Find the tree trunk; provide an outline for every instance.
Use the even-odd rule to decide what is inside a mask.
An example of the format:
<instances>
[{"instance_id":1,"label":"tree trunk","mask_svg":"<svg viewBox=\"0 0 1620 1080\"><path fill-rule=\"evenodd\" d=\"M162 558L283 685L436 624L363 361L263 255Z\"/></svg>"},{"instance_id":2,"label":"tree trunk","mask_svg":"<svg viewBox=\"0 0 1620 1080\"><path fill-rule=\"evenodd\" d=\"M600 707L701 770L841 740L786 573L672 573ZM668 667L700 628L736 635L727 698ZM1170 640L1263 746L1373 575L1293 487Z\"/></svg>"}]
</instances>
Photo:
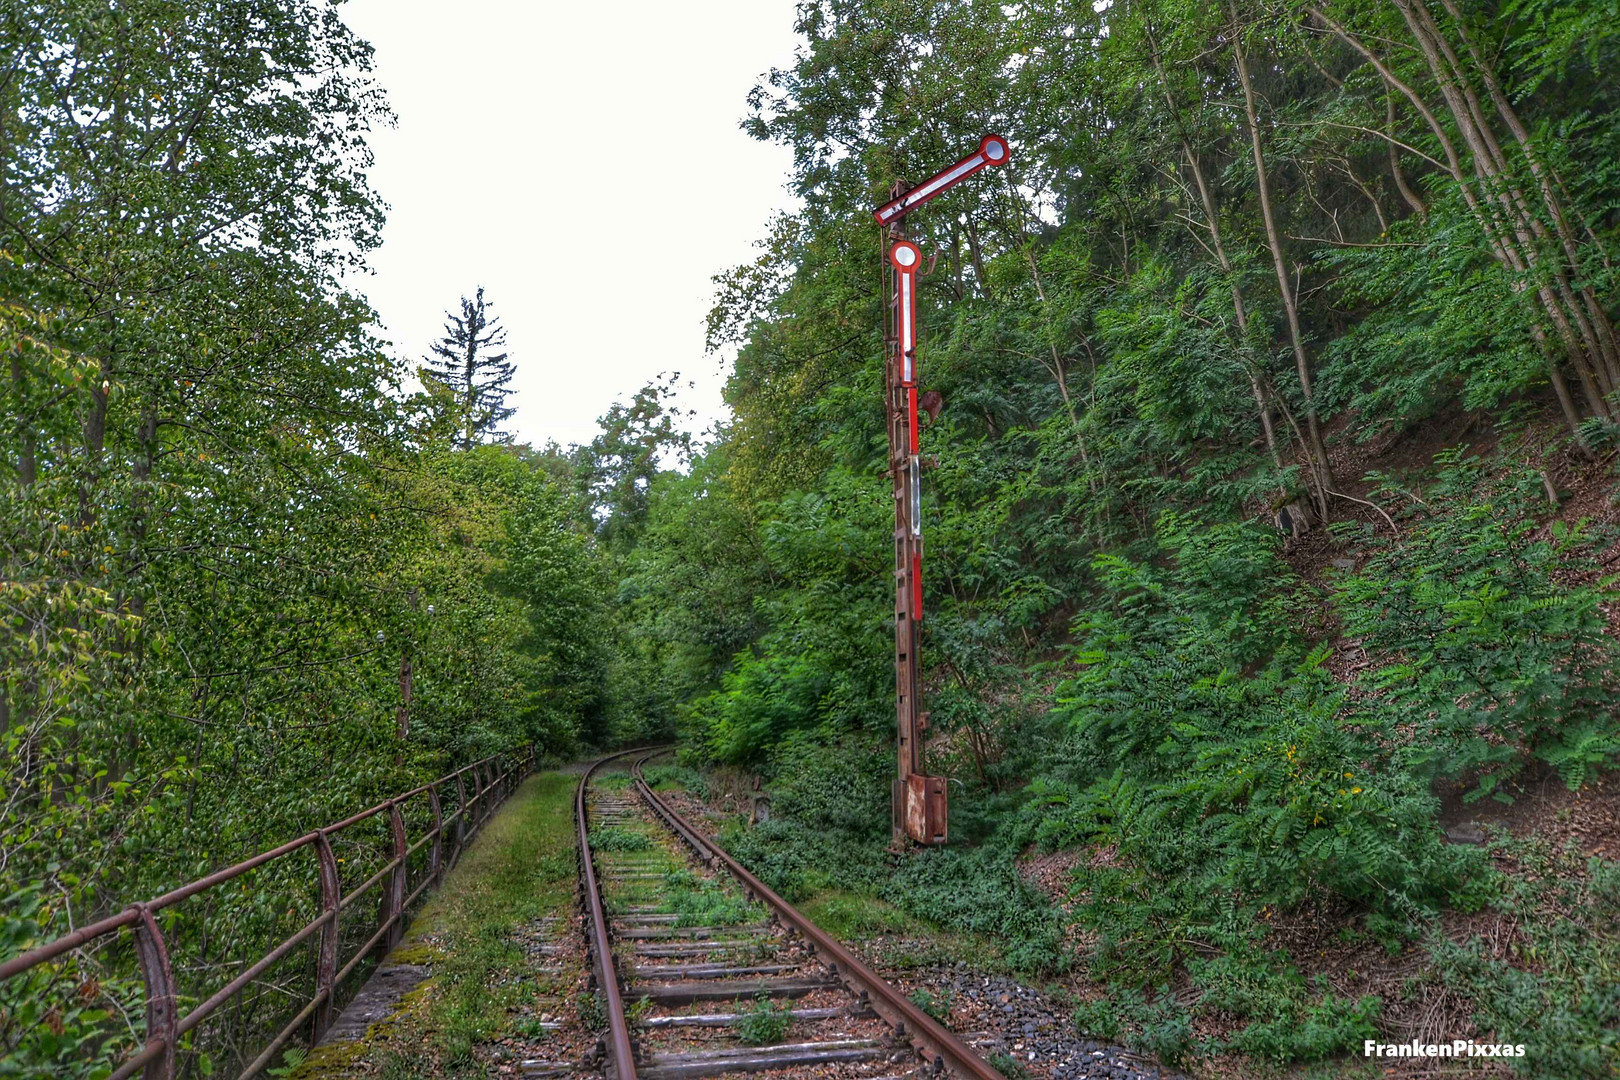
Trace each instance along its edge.
<instances>
[{"instance_id":1,"label":"tree trunk","mask_svg":"<svg viewBox=\"0 0 1620 1080\"><path fill-rule=\"evenodd\" d=\"M1393 141L1395 132L1396 118L1392 88L1386 87L1387 125L1389 140L1386 144L1393 181L1403 198L1420 219L1426 219L1427 213L1426 205L1410 186L1400 165L1398 150Z\"/></svg>"},{"instance_id":2,"label":"tree trunk","mask_svg":"<svg viewBox=\"0 0 1620 1080\"><path fill-rule=\"evenodd\" d=\"M1494 67L1470 38L1461 13L1454 0L1440 0L1454 22L1458 35L1469 55L1497 111L1518 145L1542 196L1542 203L1554 225L1560 244L1568 261L1567 273L1580 279L1582 258L1579 245L1562 202L1554 188L1550 171L1539 158L1529 133L1503 89ZM1579 289L1582 308L1597 337L1611 389L1620 383L1620 352L1612 322L1589 286Z\"/></svg>"},{"instance_id":3,"label":"tree trunk","mask_svg":"<svg viewBox=\"0 0 1620 1080\"><path fill-rule=\"evenodd\" d=\"M1221 233L1218 209L1214 196L1193 146L1165 73L1158 44L1152 29L1148 26L1147 33L1155 69L1160 78L1168 108L1176 126L1189 169L1195 181L1211 238L1211 246L1218 266L1229 280L1235 320L1240 336L1239 348L1241 356L1247 356L1248 319L1241 288L1225 248ZM1253 364L1245 363L1266 446L1274 464L1281 469L1281 460L1267 399L1262 384Z\"/></svg>"},{"instance_id":4,"label":"tree trunk","mask_svg":"<svg viewBox=\"0 0 1620 1080\"><path fill-rule=\"evenodd\" d=\"M17 420L18 453L17 472L21 486L25 488L32 486L37 479L37 465L33 433L30 427L32 419L27 396L28 381L19 353L13 352L10 361L10 370L14 393L18 401Z\"/></svg>"},{"instance_id":5,"label":"tree trunk","mask_svg":"<svg viewBox=\"0 0 1620 1080\"><path fill-rule=\"evenodd\" d=\"M965 229L967 236L971 261L980 293L988 299L991 295L988 279L985 274L982 251L978 231L971 212L965 216Z\"/></svg>"},{"instance_id":6,"label":"tree trunk","mask_svg":"<svg viewBox=\"0 0 1620 1080\"><path fill-rule=\"evenodd\" d=\"M1306 452L1311 465L1318 512L1325 523L1329 519L1328 492L1333 488L1333 477L1315 406L1312 375L1299 321L1296 293L1291 283L1271 200L1271 195L1253 88L1243 47L1235 5L1228 5L1232 18L1233 44L1238 76L1243 90L1258 194L1264 225L1284 308L1304 404Z\"/></svg>"},{"instance_id":7,"label":"tree trunk","mask_svg":"<svg viewBox=\"0 0 1620 1080\"><path fill-rule=\"evenodd\" d=\"M1539 239L1546 238L1546 229L1529 210L1523 193L1505 171L1505 157L1484 115L1484 111L1453 50L1421 0L1391 0L1407 24L1441 90L1459 130L1470 149L1474 173L1496 208L1493 212L1506 236L1511 232L1523 271L1533 276L1542 270ZM1600 370L1604 362L1598 338L1571 292L1563 266L1552 267L1553 284L1541 284L1536 291L1579 379L1590 412L1607 417L1611 411L1604 397L1609 390L1607 373Z\"/></svg>"},{"instance_id":8,"label":"tree trunk","mask_svg":"<svg viewBox=\"0 0 1620 1080\"><path fill-rule=\"evenodd\" d=\"M1369 62L1389 86L1399 91L1422 117L1442 149L1451 176L1496 260L1509 271L1509 289L1527 304L1530 333L1541 350L1550 381L1559 400L1570 435L1582 452L1590 457L1591 451L1580 428L1581 417L1570 395L1555 352L1542 323L1543 315L1558 329L1561 318L1556 300L1544 285L1531 292L1527 264L1513 236L1504 231L1501 221L1482 204L1465 174L1459 151L1436 115L1418 93L1397 75L1361 40L1319 7L1312 7L1309 13ZM1567 351L1570 346L1566 323L1560 333ZM1539 300L1539 315L1530 298Z\"/></svg>"}]
</instances>

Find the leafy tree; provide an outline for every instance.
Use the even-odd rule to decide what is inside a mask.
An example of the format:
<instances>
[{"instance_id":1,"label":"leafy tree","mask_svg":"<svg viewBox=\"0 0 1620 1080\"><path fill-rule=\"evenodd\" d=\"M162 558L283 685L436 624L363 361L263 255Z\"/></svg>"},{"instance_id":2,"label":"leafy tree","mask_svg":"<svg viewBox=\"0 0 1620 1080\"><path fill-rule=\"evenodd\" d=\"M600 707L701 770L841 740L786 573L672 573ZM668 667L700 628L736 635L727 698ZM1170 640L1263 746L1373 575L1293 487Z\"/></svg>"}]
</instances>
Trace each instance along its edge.
<instances>
[{"instance_id":1,"label":"leafy tree","mask_svg":"<svg viewBox=\"0 0 1620 1080\"><path fill-rule=\"evenodd\" d=\"M665 467L685 462L692 450L691 434L676 426L681 412L670 407L679 377L679 372L664 375L638 390L629 403L615 402L599 421L601 432L589 445L578 450L578 468L604 544L621 554L629 550L646 522L653 481Z\"/></svg>"},{"instance_id":2,"label":"leafy tree","mask_svg":"<svg viewBox=\"0 0 1620 1080\"><path fill-rule=\"evenodd\" d=\"M593 546L539 457L491 446L455 452L438 433L438 401L399 389L408 373L379 347L366 301L344 289L351 267L375 245L383 208L366 183L368 129L389 115L369 76L370 54L327 0L279 0L253 5L64 2L0 8L0 171L0 758L0 896L19 898L0 920L0 952L8 955L303 833L482 754L529 744L560 755L593 733L602 676L587 648L606 593ZM0 1058L15 1072L79 1073L117 1062L140 1033L106 1017L141 1016L135 957L116 941L28 979L0 984L0 1012L25 1019L0 1030ZM235 897L175 912L163 925L186 1001L203 1000L313 915L306 868L271 864ZM241 1065L279 1024L302 969L264 981L190 1037L187 1069ZM499 575L511 566L558 563L582 615L561 629L544 620L553 578L504 588Z\"/></svg>"}]
</instances>

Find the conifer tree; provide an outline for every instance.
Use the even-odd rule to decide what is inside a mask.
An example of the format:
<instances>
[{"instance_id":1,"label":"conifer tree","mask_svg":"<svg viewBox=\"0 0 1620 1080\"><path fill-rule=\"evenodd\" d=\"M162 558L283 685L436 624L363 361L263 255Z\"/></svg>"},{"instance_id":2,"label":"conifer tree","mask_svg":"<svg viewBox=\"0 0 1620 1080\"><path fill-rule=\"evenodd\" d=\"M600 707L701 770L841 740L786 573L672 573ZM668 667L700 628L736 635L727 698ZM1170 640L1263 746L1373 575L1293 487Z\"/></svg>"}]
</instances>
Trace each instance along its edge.
<instances>
[{"instance_id":1,"label":"conifer tree","mask_svg":"<svg viewBox=\"0 0 1620 1080\"><path fill-rule=\"evenodd\" d=\"M444 336L433 344L421 374L443 386L454 399L456 440L464 450L487 438L501 442L510 441L510 434L500 431L498 426L516 412L505 404L514 367L506 351L494 352L506 345L506 332L498 317L490 317L481 286L472 301L462 296L460 314L448 311Z\"/></svg>"}]
</instances>

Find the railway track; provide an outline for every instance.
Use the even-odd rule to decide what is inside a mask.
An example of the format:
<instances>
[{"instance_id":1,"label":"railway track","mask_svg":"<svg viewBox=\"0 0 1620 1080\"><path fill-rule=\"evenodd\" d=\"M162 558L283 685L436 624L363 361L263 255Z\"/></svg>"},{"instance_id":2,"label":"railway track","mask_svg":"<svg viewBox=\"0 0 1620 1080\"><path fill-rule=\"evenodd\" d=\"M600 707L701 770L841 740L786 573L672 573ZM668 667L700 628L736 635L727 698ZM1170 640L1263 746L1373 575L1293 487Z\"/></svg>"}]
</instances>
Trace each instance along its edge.
<instances>
[{"instance_id":1,"label":"railway track","mask_svg":"<svg viewBox=\"0 0 1620 1080\"><path fill-rule=\"evenodd\" d=\"M614 1080L678 1080L763 1072L857 1080L921 1080L950 1074L962 1080L1003 1080L993 1067L699 832L642 779L642 765L660 751L638 750L599 760L582 776L575 801L586 934L603 1031L588 1061ZM632 758L628 772L608 772L609 763Z\"/></svg>"}]
</instances>

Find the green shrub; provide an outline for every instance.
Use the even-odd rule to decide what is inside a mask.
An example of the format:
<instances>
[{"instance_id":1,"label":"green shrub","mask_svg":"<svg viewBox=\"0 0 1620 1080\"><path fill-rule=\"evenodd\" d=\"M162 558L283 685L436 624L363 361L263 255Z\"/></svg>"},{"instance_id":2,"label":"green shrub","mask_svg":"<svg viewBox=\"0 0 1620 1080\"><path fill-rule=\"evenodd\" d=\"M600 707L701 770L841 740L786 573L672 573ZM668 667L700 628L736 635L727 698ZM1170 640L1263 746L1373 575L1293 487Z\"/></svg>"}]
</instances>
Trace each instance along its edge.
<instances>
[{"instance_id":1,"label":"green shrub","mask_svg":"<svg viewBox=\"0 0 1620 1080\"><path fill-rule=\"evenodd\" d=\"M909 1000L933 1019L942 1023L948 1022L954 996L953 992L948 988L929 989L920 986L908 995Z\"/></svg>"},{"instance_id":2,"label":"green shrub","mask_svg":"<svg viewBox=\"0 0 1620 1080\"><path fill-rule=\"evenodd\" d=\"M1106 1041L1118 1040L1123 1028L1122 1020L1113 1000L1107 997L1082 1003L1074 1009L1073 1022L1078 1034Z\"/></svg>"},{"instance_id":3,"label":"green shrub","mask_svg":"<svg viewBox=\"0 0 1620 1080\"><path fill-rule=\"evenodd\" d=\"M1070 958L1063 946L1065 926L1053 906L1023 881L1016 864L1016 850L994 841L977 848L926 849L909 855L883 882L879 894L898 908L954 932L981 935L994 941L1013 970L1033 972L1054 972L1067 969Z\"/></svg>"},{"instance_id":4,"label":"green shrub","mask_svg":"<svg viewBox=\"0 0 1620 1080\"><path fill-rule=\"evenodd\" d=\"M1244 954L1263 932L1263 909L1287 908L1328 892L1407 925L1447 903L1482 903L1489 871L1477 853L1447 846L1435 825L1436 804L1423 778L1399 767L1393 730L1378 714L1355 709L1324 666L1328 653L1299 638L1297 607L1306 591L1276 556L1276 537L1247 526L1198 527L1168 515L1160 523L1161 560L1150 565L1104 556L1096 567L1112 602L1077 621L1076 670L1059 688L1057 714L1069 726L1069 742L1021 812L1020 837L1049 847L1087 845L1110 851L1109 859L1089 861L1074 873L1075 915L1101 937L1096 966L1139 985L1166 979L1200 944Z\"/></svg>"},{"instance_id":5,"label":"green shrub","mask_svg":"<svg viewBox=\"0 0 1620 1080\"><path fill-rule=\"evenodd\" d=\"M1126 1035L1126 1045L1137 1052L1151 1054L1167 1065L1178 1065L1185 1061L1192 1048L1192 1024L1190 1012L1162 987L1156 1002L1141 1007L1137 1014L1138 1028Z\"/></svg>"},{"instance_id":6,"label":"green shrub","mask_svg":"<svg viewBox=\"0 0 1620 1080\"><path fill-rule=\"evenodd\" d=\"M763 1046L781 1042L792 1026L791 1005L787 1002L776 1003L762 994L750 1008L739 1015L734 1024L738 1040L747 1046Z\"/></svg>"},{"instance_id":7,"label":"green shrub","mask_svg":"<svg viewBox=\"0 0 1620 1080\"><path fill-rule=\"evenodd\" d=\"M1614 593L1582 582L1579 575L1598 569L1592 550L1598 538L1583 522L1570 528L1557 521L1544 534L1530 507L1545 503L1539 474L1521 468L1500 476L1479 458L1453 450L1439 456L1440 480L1430 488L1427 510L1407 513L1400 542L1368 537L1379 551L1361 570L1340 580L1335 596L1348 636L1359 639L1378 665L1360 680L1393 722L1410 730L1403 741L1403 763L1427 776L1469 777L1476 781L1473 798L1493 793L1533 755L1556 766L1572 788L1620 751L1614 695L1607 679L1620 653L1606 629L1600 605Z\"/></svg>"},{"instance_id":8,"label":"green shrub","mask_svg":"<svg viewBox=\"0 0 1620 1080\"><path fill-rule=\"evenodd\" d=\"M1031 1080L1031 1075L1023 1063L1007 1053L1001 1051L997 1051L990 1054L987 1059L990 1065L1006 1080Z\"/></svg>"},{"instance_id":9,"label":"green shrub","mask_svg":"<svg viewBox=\"0 0 1620 1080\"><path fill-rule=\"evenodd\" d=\"M1302 1015L1293 1013L1254 1023L1237 1032L1228 1042L1229 1046L1251 1056L1279 1063L1317 1061L1332 1057L1359 1053L1364 1041L1378 1036L1376 1021L1383 1003L1376 996L1367 995L1353 1002L1328 994L1320 1001L1306 1008Z\"/></svg>"},{"instance_id":10,"label":"green shrub","mask_svg":"<svg viewBox=\"0 0 1620 1080\"><path fill-rule=\"evenodd\" d=\"M846 889L857 892L875 891L887 868L880 841L859 841L837 833L820 833L778 813L757 828L733 828L722 837L723 845L773 889L791 902L799 902L825 889Z\"/></svg>"},{"instance_id":11,"label":"green shrub","mask_svg":"<svg viewBox=\"0 0 1620 1080\"><path fill-rule=\"evenodd\" d=\"M661 790L672 788L683 789L700 799L706 799L709 794L709 788L701 773L695 769L680 764L662 764L647 766L643 771L644 780L654 789Z\"/></svg>"},{"instance_id":12,"label":"green shrub","mask_svg":"<svg viewBox=\"0 0 1620 1080\"><path fill-rule=\"evenodd\" d=\"M772 810L819 832L835 833L858 839L889 838L891 783L894 767L893 751L883 740L846 738L828 746L801 735L785 739L771 755Z\"/></svg>"},{"instance_id":13,"label":"green shrub","mask_svg":"<svg viewBox=\"0 0 1620 1080\"><path fill-rule=\"evenodd\" d=\"M589 843L592 850L600 852L628 852L646 850L653 846L652 838L643 832L613 826L592 828L589 833Z\"/></svg>"}]
</instances>

